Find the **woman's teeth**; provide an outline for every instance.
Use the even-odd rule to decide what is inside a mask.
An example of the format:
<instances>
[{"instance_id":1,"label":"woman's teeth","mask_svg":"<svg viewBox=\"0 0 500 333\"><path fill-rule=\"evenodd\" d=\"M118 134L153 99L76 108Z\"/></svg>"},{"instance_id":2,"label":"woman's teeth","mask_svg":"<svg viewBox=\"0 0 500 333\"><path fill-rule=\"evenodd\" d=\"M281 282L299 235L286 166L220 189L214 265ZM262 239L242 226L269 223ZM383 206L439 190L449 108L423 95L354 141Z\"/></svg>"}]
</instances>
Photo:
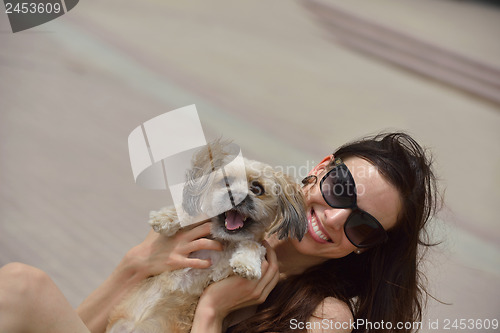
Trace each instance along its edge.
<instances>
[{"instance_id":1,"label":"woman's teeth","mask_svg":"<svg viewBox=\"0 0 500 333\"><path fill-rule=\"evenodd\" d=\"M313 230L317 236L326 241L329 241L329 238L324 234L323 234L319 228L318 223L314 214L311 217L311 223Z\"/></svg>"}]
</instances>

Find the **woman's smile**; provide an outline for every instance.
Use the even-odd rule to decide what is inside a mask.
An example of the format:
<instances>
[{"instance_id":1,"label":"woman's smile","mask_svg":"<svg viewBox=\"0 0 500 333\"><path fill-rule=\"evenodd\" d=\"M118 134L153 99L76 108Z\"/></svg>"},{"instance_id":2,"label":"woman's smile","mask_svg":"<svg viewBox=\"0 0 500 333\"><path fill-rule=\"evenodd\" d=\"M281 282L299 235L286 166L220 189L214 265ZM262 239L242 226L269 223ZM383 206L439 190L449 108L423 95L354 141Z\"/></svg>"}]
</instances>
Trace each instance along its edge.
<instances>
[{"instance_id":1,"label":"woman's smile","mask_svg":"<svg viewBox=\"0 0 500 333\"><path fill-rule=\"evenodd\" d=\"M313 209L311 209L311 210L308 214L308 227L309 233L311 236L316 242L324 244L325 243L331 243L332 241L325 230L320 220L315 213Z\"/></svg>"}]
</instances>

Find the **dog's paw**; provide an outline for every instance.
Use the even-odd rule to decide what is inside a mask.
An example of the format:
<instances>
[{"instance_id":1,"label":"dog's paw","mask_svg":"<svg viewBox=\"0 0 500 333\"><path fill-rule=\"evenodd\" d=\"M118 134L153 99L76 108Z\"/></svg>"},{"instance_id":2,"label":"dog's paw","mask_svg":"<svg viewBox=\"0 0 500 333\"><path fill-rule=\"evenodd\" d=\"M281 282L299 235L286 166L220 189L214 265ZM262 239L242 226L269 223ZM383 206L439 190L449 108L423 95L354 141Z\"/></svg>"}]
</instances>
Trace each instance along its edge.
<instances>
[{"instance_id":1,"label":"dog's paw","mask_svg":"<svg viewBox=\"0 0 500 333\"><path fill-rule=\"evenodd\" d=\"M234 273L240 276L251 280L255 280L260 279L261 275L261 268L260 264L258 264L241 260L245 258L233 257L230 262L232 268Z\"/></svg>"},{"instance_id":2,"label":"dog's paw","mask_svg":"<svg viewBox=\"0 0 500 333\"><path fill-rule=\"evenodd\" d=\"M149 223L152 227L154 231L162 234L167 236L171 236L175 234L181 227L180 222L177 216L176 212L174 208L163 208L158 211L151 211L149 217Z\"/></svg>"},{"instance_id":3,"label":"dog's paw","mask_svg":"<svg viewBox=\"0 0 500 333\"><path fill-rule=\"evenodd\" d=\"M250 280L256 280L260 279L261 275L261 271L259 267L259 269L255 269L254 267L242 266L237 265L233 267L233 269L234 273L240 276Z\"/></svg>"},{"instance_id":4,"label":"dog's paw","mask_svg":"<svg viewBox=\"0 0 500 333\"><path fill-rule=\"evenodd\" d=\"M261 275L261 263L264 258L266 251L264 247L258 243L254 241L242 241L238 243L235 251L232 255L229 261L231 267L234 273L240 276L244 277L248 279L260 279Z\"/></svg>"}]
</instances>

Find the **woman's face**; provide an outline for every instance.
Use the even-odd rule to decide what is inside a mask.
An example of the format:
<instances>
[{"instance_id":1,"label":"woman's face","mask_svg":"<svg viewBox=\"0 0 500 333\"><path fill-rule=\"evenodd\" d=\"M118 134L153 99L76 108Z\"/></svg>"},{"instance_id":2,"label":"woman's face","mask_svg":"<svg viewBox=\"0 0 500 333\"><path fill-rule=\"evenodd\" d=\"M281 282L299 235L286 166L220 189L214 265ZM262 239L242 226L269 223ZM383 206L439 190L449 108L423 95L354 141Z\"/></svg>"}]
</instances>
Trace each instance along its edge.
<instances>
[{"instance_id":1,"label":"woman's face","mask_svg":"<svg viewBox=\"0 0 500 333\"><path fill-rule=\"evenodd\" d=\"M294 239L292 243L300 253L329 259L344 257L357 249L349 240L344 233L344 224L353 209L343 209L333 208L326 203L320 191L319 183L323 176L328 172L327 167L333 156L328 156L309 173L318 176L318 181L313 185L304 186L304 192L307 209L308 232L300 242ZM360 157L349 157L343 161L349 169L355 181L357 193L357 203L359 208L371 214L381 223L385 230L392 228L396 223L401 205L400 196L396 188L383 178L374 165ZM312 223L317 224L319 229L315 232Z\"/></svg>"}]
</instances>

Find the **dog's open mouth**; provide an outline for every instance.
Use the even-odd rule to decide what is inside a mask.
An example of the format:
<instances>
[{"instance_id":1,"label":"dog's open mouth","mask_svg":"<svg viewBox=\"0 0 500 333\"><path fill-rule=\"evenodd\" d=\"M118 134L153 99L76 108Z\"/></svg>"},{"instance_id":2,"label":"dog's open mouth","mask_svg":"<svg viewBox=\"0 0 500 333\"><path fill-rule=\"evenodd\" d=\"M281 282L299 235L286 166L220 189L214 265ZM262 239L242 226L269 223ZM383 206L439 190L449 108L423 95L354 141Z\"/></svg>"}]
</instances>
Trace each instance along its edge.
<instances>
[{"instance_id":1,"label":"dog's open mouth","mask_svg":"<svg viewBox=\"0 0 500 333\"><path fill-rule=\"evenodd\" d=\"M228 232L236 232L244 228L245 224L249 222L251 220L246 216L242 215L242 214L235 210L229 210L222 215L224 215L225 223L225 227Z\"/></svg>"}]
</instances>

